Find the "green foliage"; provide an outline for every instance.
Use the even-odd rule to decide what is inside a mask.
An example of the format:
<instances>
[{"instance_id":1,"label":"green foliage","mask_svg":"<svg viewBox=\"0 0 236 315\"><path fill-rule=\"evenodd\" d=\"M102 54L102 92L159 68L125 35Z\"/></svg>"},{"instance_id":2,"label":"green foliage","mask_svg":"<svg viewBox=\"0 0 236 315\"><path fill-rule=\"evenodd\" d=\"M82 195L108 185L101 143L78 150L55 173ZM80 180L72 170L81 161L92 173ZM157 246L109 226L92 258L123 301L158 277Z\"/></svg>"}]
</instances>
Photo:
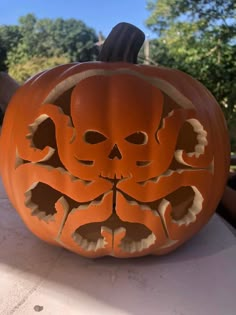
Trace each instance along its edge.
<instances>
[{"instance_id":1,"label":"green foliage","mask_svg":"<svg viewBox=\"0 0 236 315\"><path fill-rule=\"evenodd\" d=\"M65 56L60 56L62 57L34 57L28 61L16 64L16 65L9 68L9 75L15 79L20 84L24 82L30 77L35 74L43 70L51 68L58 65L63 64L69 63L69 58Z\"/></svg>"},{"instance_id":2,"label":"green foliage","mask_svg":"<svg viewBox=\"0 0 236 315\"><path fill-rule=\"evenodd\" d=\"M236 69L236 25L235 21L236 13L236 4L234 0L163 0L153 1L149 0L147 6L151 14L147 21L147 25L157 34L157 39L151 42L151 59L161 65L179 69L188 73L199 80L209 89L219 102L224 112L230 130L232 147L235 151L236 137L235 127L236 119L236 81L235 77Z\"/></svg>"},{"instance_id":3,"label":"green foliage","mask_svg":"<svg viewBox=\"0 0 236 315\"><path fill-rule=\"evenodd\" d=\"M19 25L15 26L0 26L0 70L8 70L13 76L17 80L21 82L29 75L33 74L34 69L40 71L45 67L57 65L59 60L67 62L72 62L76 61L80 62L92 60L95 60L98 54L98 48L96 44L98 40L97 36L94 30L86 26L84 22L74 19L65 20L60 18L54 20L48 19L37 19L33 14L29 14L19 19Z\"/></svg>"},{"instance_id":4,"label":"green foliage","mask_svg":"<svg viewBox=\"0 0 236 315\"><path fill-rule=\"evenodd\" d=\"M21 38L22 37L18 27L16 26L5 26L5 25L0 27L0 71L6 71L7 69L6 58L7 60L7 54L12 48L17 46Z\"/></svg>"},{"instance_id":5,"label":"green foliage","mask_svg":"<svg viewBox=\"0 0 236 315\"><path fill-rule=\"evenodd\" d=\"M37 20L35 16L31 14L25 16L20 18L19 22L20 22L19 26L22 36L21 44L18 49L23 51L28 56L36 56L49 57L58 56L65 53L71 61L83 61L94 60L96 57L96 48L95 44L98 40L94 30L88 27L81 21L74 19L65 20L60 18L54 20L46 19Z\"/></svg>"}]
</instances>

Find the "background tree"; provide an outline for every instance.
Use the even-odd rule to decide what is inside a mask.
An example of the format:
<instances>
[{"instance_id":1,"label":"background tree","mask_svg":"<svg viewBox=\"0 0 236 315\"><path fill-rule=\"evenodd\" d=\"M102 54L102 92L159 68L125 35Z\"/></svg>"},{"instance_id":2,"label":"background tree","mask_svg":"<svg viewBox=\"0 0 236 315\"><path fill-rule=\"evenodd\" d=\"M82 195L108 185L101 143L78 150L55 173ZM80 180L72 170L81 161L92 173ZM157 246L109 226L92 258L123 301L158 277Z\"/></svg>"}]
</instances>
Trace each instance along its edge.
<instances>
[{"instance_id":1,"label":"background tree","mask_svg":"<svg viewBox=\"0 0 236 315\"><path fill-rule=\"evenodd\" d=\"M7 69L7 65L6 61L7 57L7 53L12 49L17 46L22 36L21 34L18 26L13 26L11 25L7 26L5 25L0 27L0 71L6 71Z\"/></svg>"},{"instance_id":2,"label":"background tree","mask_svg":"<svg viewBox=\"0 0 236 315\"><path fill-rule=\"evenodd\" d=\"M236 25L235 21L236 13L236 4L235 0L160 0L156 1L150 0L147 3L147 7L150 12L150 16L146 22L150 29L157 34L157 39L151 42L151 59L157 63L166 66L177 68L186 72L198 79L212 92L222 107L230 130L232 149L236 151L236 81L235 77L236 69Z\"/></svg>"},{"instance_id":3,"label":"background tree","mask_svg":"<svg viewBox=\"0 0 236 315\"><path fill-rule=\"evenodd\" d=\"M74 19L65 20L60 18L54 20L50 19L37 19L33 14L29 14L19 19L19 25L13 27L17 36L13 41L11 36L3 38L1 34L2 27L0 27L0 45L2 40L6 41L2 54L3 65L1 70L5 70L6 66L10 74L16 79L22 82L31 75L38 71L45 69L46 66L54 66L63 62L67 62L95 60L98 54L98 48L96 44L98 40L97 36L94 30L86 26L84 22Z\"/></svg>"},{"instance_id":4,"label":"background tree","mask_svg":"<svg viewBox=\"0 0 236 315\"><path fill-rule=\"evenodd\" d=\"M18 63L14 66L10 67L8 72L11 77L15 79L18 83L22 83L24 82L30 77L35 74L40 72L40 71L54 67L58 65L69 63L70 61L68 57L62 55L61 57L33 57L25 62L19 63Z\"/></svg>"}]
</instances>

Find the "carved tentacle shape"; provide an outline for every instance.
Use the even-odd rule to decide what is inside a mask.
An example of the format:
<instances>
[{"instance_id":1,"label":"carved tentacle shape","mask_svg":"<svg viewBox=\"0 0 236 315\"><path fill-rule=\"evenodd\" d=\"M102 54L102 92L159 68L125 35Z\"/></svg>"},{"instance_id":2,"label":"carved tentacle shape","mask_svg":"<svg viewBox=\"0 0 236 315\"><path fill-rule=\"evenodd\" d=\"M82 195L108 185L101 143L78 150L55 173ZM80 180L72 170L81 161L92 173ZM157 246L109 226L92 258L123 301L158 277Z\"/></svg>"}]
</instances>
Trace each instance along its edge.
<instances>
[{"instance_id":1,"label":"carved tentacle shape","mask_svg":"<svg viewBox=\"0 0 236 315\"><path fill-rule=\"evenodd\" d=\"M73 148L71 143L75 140L76 136L76 131L72 125L70 117L64 114L61 109L56 106L52 104L45 104L40 107L39 113L39 117L43 116L49 118L54 122L56 133L56 137L57 147L60 159L62 163L65 167L65 171L74 176L74 185L77 181L81 184L79 188L80 196L84 195L91 196L89 200L97 197L101 194L106 192L113 186L110 182L100 177L96 178L89 182L84 181L77 177L78 173L76 175L70 170L75 168L78 169L75 158L71 160L71 154L73 158ZM76 200L78 197L72 198ZM72 168L73 162L74 164Z\"/></svg>"},{"instance_id":2,"label":"carved tentacle shape","mask_svg":"<svg viewBox=\"0 0 236 315\"><path fill-rule=\"evenodd\" d=\"M176 190L180 187L185 186L199 186L199 190L206 190L206 196L209 187L213 180L213 176L210 170L206 170L185 170L168 172L158 177L153 178L144 182L137 183L130 178L124 179L118 183L117 188L123 192L124 192L133 198L138 200L141 202L149 202L154 201L160 199Z\"/></svg>"},{"instance_id":3,"label":"carved tentacle shape","mask_svg":"<svg viewBox=\"0 0 236 315\"><path fill-rule=\"evenodd\" d=\"M112 189L112 185L109 181L103 180L98 180L98 183L94 182L88 182L74 177L67 172L60 169L56 169L52 167L45 166L40 164L26 163L18 167L15 172L16 180L19 184L24 176L25 172L29 172L32 176L26 178L24 182L25 183L19 186L24 188L21 188L27 190L34 184L40 182L44 183L48 185L54 189L68 196L74 200L80 202L86 202L95 199L99 196L107 192Z\"/></svg>"},{"instance_id":4,"label":"carved tentacle shape","mask_svg":"<svg viewBox=\"0 0 236 315\"><path fill-rule=\"evenodd\" d=\"M63 244L63 246L70 250L80 254L86 257L94 258L97 257L111 254L113 250L113 241L111 232L105 228L106 227L101 227L101 237L95 241L84 238L76 232L80 227L86 224L91 222L91 217L94 222L101 222L101 226L102 226L102 222L106 221L112 213L112 191L103 196L101 202L92 202L89 207L73 209L69 215L58 238L59 242Z\"/></svg>"},{"instance_id":5,"label":"carved tentacle shape","mask_svg":"<svg viewBox=\"0 0 236 315\"><path fill-rule=\"evenodd\" d=\"M77 217L78 221L73 221L77 228L82 225L90 222L92 216L94 222L102 222L108 219L112 212L112 192L104 193L108 189L99 184L100 192L95 186L95 189L81 180L74 178L70 175L57 169L50 169L46 166L28 163L20 166L16 171L15 182L19 182L26 171L31 173L33 177L28 177L24 184L20 185L17 190L17 202L21 202L24 208L22 215L23 219L31 230L37 235L47 241L55 244L62 243L66 234L72 241L71 249L85 256L86 249L81 246L72 240L72 234L74 226L71 222ZM37 185L42 183L58 192L58 198L55 202L54 207L52 204L52 209L49 209L49 205L45 204L42 209L39 204L34 203L33 192ZM105 254L105 249L109 244L108 240L98 243L96 250L92 248L91 256ZM69 205L67 201L67 196L73 200L77 201L80 205L74 209L70 209ZM49 194L43 198L53 198ZM101 197L96 201L98 193ZM88 195L92 196L88 201ZM63 186L59 183L64 182ZM63 230L66 225L66 231ZM67 234L71 231L70 235ZM37 175L37 170L39 175ZM109 251L111 246L110 244Z\"/></svg>"},{"instance_id":6,"label":"carved tentacle shape","mask_svg":"<svg viewBox=\"0 0 236 315\"><path fill-rule=\"evenodd\" d=\"M73 138L74 130L72 126L70 117L65 115L60 108L52 104L45 104L39 107L38 113L35 113L35 118L27 131L23 127L16 135L16 143L18 144L17 149L19 157L24 160L29 160L32 162L40 162L44 161L48 159L52 156L54 152L54 148L47 146L42 149L35 147L33 140L33 136L38 127L42 122L48 118L51 118L56 126L61 126L56 130L60 130L58 136L66 138L69 142Z\"/></svg>"},{"instance_id":7,"label":"carved tentacle shape","mask_svg":"<svg viewBox=\"0 0 236 315\"><path fill-rule=\"evenodd\" d=\"M157 136L159 143L166 147L166 143L168 142L168 149L171 156L173 159L173 151L175 157L178 162L184 165L189 165L195 168L206 168L212 163L213 159L212 146L212 142L209 135L204 128L200 123L197 117L196 111L191 109L189 110L181 110L173 110L169 116L164 119L163 127L158 131ZM186 152L185 149L176 149L176 146L180 131L185 122L192 126L196 135L197 144L192 152ZM170 134L172 141L173 145L172 146L169 140ZM169 164L164 171L163 169L163 174L168 168ZM160 159L155 159L158 161Z\"/></svg>"},{"instance_id":8,"label":"carved tentacle shape","mask_svg":"<svg viewBox=\"0 0 236 315\"><path fill-rule=\"evenodd\" d=\"M199 171L184 171L180 173L175 172L171 175L160 177L147 182L141 185L133 182L132 184L130 179L124 180L117 185L120 190L131 194L135 191L132 197L139 200L139 202L130 199L129 201L121 195L118 200L117 214L123 221L128 221L143 222L153 233L156 238L153 243L149 243L150 248L154 247L153 251L157 254L173 249L182 243L182 235L190 235L194 234L198 227L200 221L208 220L212 212L201 211L207 208L209 193L213 177L210 171L205 170ZM183 196L186 201L182 200L180 204L174 207L170 201L166 199L170 195L182 187L192 187L195 196L189 202L187 196ZM185 215L184 213L180 219L173 219L173 211L182 213L186 203ZM155 209L148 207L151 201L157 205ZM169 187L168 191L162 188L167 186L167 182ZM125 188L125 182L130 182ZM143 202L140 205L140 199ZM126 188L130 188L129 192ZM193 177L193 172L195 173Z\"/></svg>"},{"instance_id":9,"label":"carved tentacle shape","mask_svg":"<svg viewBox=\"0 0 236 315\"><path fill-rule=\"evenodd\" d=\"M117 203L116 208L117 214L122 221L126 222L130 222L143 224L150 230L150 234L146 237L137 241L126 241L124 240L126 233L125 229L122 230L123 236L114 248L116 255L120 257L125 257L128 253L130 257L142 256L147 254L151 251L164 245L167 241L167 235L160 216L157 211L151 209L146 205L141 206L137 201L131 200L128 201L120 192L117 192Z\"/></svg>"},{"instance_id":10,"label":"carved tentacle shape","mask_svg":"<svg viewBox=\"0 0 236 315\"><path fill-rule=\"evenodd\" d=\"M178 172L174 172L170 175L153 179L143 184L134 183L131 179L124 180L117 185L118 189L127 193L134 198L147 203L151 201L161 201L156 211L160 218L169 239L174 240L181 240L181 235L188 235L193 233L198 227L198 222L207 221L211 214L211 210L207 208L211 186L213 181L213 176L209 170L198 170L196 171L186 170L179 173ZM194 197L189 205L185 214L179 219L173 219L173 207L170 201L166 200L167 197L182 187L192 187L194 193ZM129 216L120 208L118 208L118 216L122 215L123 220L129 220ZM180 208L174 209L177 213L185 207L183 199L180 204ZM154 220L155 211L152 215L152 220ZM187 196L184 197L187 201Z\"/></svg>"}]
</instances>

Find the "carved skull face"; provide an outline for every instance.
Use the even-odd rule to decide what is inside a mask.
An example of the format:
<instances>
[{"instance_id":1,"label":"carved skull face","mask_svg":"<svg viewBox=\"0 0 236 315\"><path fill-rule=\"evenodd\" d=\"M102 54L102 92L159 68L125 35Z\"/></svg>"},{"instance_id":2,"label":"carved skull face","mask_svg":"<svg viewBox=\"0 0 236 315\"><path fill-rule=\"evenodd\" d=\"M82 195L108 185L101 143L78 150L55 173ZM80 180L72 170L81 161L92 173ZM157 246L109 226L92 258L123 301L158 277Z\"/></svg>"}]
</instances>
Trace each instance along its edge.
<instances>
[{"instance_id":1,"label":"carved skull face","mask_svg":"<svg viewBox=\"0 0 236 315\"><path fill-rule=\"evenodd\" d=\"M135 180L142 180L147 178L158 153L158 149L159 145L157 141L156 134L160 124L163 107L164 98L162 93L156 88L150 84L134 77L129 76L125 82L122 75L112 76L94 76L84 80L75 87L72 94L71 103L71 109L72 119L76 132L75 139L71 146L70 156L73 156L77 162L76 168L71 171L77 173L80 178L91 180L100 176L113 179L115 178L119 179L131 177ZM84 91L92 91L88 94Z\"/></svg>"},{"instance_id":2,"label":"carved skull face","mask_svg":"<svg viewBox=\"0 0 236 315\"><path fill-rule=\"evenodd\" d=\"M119 68L112 70L101 65L83 72L73 69L73 75L65 71L65 79L60 79L56 85L44 95L40 105L35 106L29 116L21 121L22 126L15 135L16 155L12 166L14 170L14 180L18 188L18 209L27 225L40 237L50 242L59 244L85 256L92 257L107 255L121 257L142 256L150 253L159 254L173 250L196 232L209 217L213 211L212 207L206 210L215 175L213 142L208 121L201 110L197 110L194 104L166 80L143 74L140 69L131 70ZM34 104L34 91L28 93L27 102ZM36 78L30 86L38 85L40 79ZM25 172L31 174L22 181Z\"/></svg>"}]
</instances>

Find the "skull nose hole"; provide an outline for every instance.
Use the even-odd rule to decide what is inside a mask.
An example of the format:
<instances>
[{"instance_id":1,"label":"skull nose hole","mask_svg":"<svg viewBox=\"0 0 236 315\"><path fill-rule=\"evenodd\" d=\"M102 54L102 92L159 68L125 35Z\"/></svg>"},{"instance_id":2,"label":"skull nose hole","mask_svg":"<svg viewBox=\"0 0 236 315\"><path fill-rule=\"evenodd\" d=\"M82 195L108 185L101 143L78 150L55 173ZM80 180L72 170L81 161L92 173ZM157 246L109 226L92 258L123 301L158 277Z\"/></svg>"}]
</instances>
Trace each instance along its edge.
<instances>
[{"instance_id":1,"label":"skull nose hole","mask_svg":"<svg viewBox=\"0 0 236 315\"><path fill-rule=\"evenodd\" d=\"M115 144L110 153L108 156L108 158L112 160L116 158L120 160L121 158L122 160L122 156L117 145Z\"/></svg>"}]
</instances>

